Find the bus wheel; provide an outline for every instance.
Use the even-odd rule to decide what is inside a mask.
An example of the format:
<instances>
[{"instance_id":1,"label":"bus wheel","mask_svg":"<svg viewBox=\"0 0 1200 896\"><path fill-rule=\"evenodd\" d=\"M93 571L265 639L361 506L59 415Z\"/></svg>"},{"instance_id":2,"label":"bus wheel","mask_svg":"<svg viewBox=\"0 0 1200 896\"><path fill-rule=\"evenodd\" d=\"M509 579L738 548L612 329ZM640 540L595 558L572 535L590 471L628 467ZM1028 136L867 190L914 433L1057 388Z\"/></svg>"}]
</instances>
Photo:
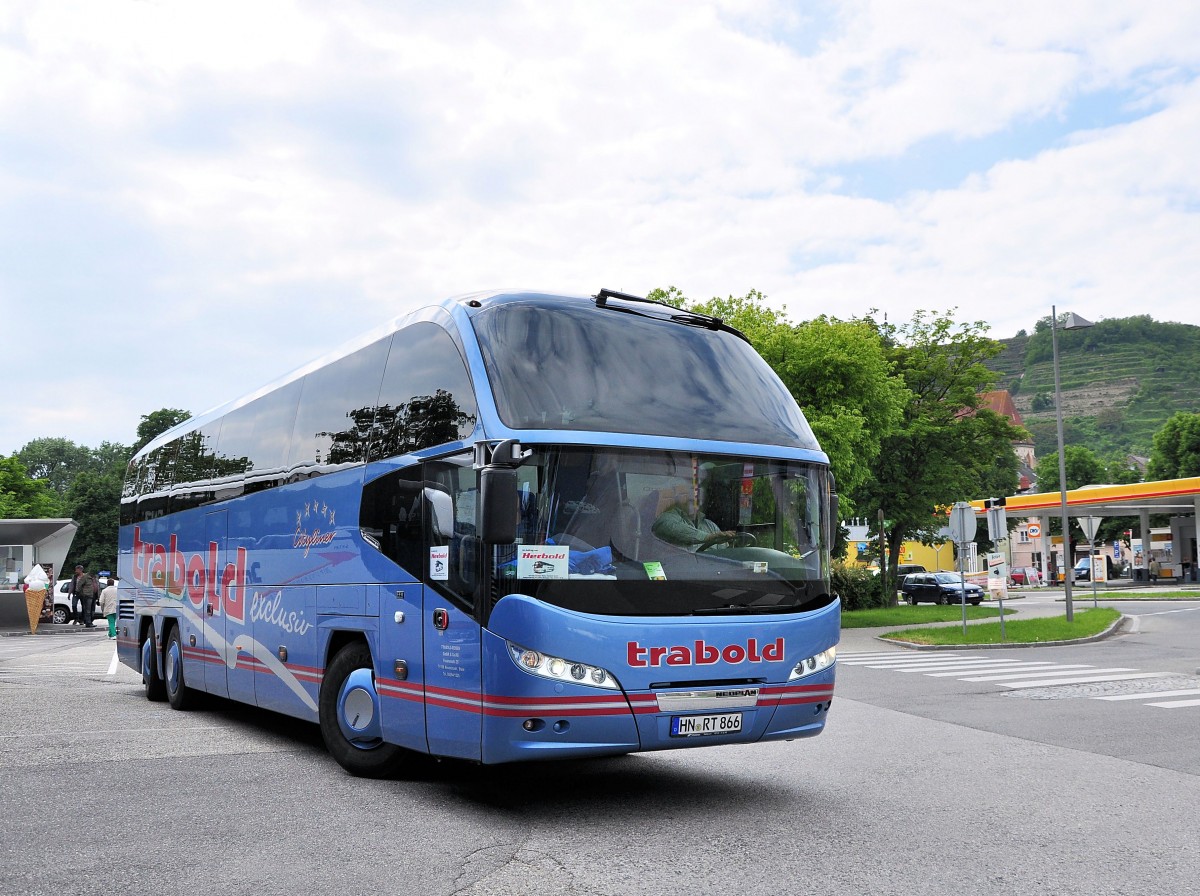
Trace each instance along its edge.
<instances>
[{"instance_id":1,"label":"bus wheel","mask_svg":"<svg viewBox=\"0 0 1200 896\"><path fill-rule=\"evenodd\" d=\"M175 625L171 629L167 642L164 658L164 676L166 696L172 708L178 710L188 710L194 703L194 693L186 684L183 665L183 653L179 626Z\"/></svg>"},{"instance_id":2,"label":"bus wheel","mask_svg":"<svg viewBox=\"0 0 1200 896\"><path fill-rule=\"evenodd\" d=\"M382 736L380 699L375 689L370 651L366 645L360 642L348 645L338 652L325 672L320 691L319 720L322 737L331 755L348 772L359 777L381 777L393 770L402 754L402 748L384 742Z\"/></svg>"},{"instance_id":3,"label":"bus wheel","mask_svg":"<svg viewBox=\"0 0 1200 896\"><path fill-rule=\"evenodd\" d=\"M167 697L165 686L158 673L156 657L154 629L150 626L142 643L141 650L141 664L142 682L147 699L153 701L161 701Z\"/></svg>"}]
</instances>

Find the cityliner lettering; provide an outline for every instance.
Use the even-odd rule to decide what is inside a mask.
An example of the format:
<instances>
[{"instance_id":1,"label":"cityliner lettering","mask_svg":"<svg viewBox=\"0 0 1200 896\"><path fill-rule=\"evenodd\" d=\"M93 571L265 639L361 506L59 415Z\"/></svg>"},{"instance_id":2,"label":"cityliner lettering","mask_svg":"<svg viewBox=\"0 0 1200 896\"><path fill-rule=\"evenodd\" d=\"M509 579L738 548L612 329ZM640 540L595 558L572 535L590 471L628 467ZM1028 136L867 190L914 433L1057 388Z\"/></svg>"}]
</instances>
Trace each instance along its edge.
<instances>
[{"instance_id":1,"label":"cityliner lettering","mask_svg":"<svg viewBox=\"0 0 1200 896\"><path fill-rule=\"evenodd\" d=\"M246 548L236 548L234 560L218 570L218 543L210 542L205 553L184 554L178 550L178 537L171 534L168 545L142 541L139 527L135 525L133 535L133 581L140 585L161 589L169 596L181 601L185 595L196 608L202 606L207 598L213 606L213 613L222 613L234 621L244 622L248 556Z\"/></svg>"},{"instance_id":2,"label":"cityliner lettering","mask_svg":"<svg viewBox=\"0 0 1200 896\"><path fill-rule=\"evenodd\" d=\"M627 642L627 660L630 667L639 668L658 666L714 665L720 660L732 665L747 662L784 662L784 637L780 637L771 642L760 646L758 639L750 638L745 645L733 644L721 648L708 644L703 640L698 640L690 647L685 645L663 646L644 646L636 641Z\"/></svg>"}]
</instances>

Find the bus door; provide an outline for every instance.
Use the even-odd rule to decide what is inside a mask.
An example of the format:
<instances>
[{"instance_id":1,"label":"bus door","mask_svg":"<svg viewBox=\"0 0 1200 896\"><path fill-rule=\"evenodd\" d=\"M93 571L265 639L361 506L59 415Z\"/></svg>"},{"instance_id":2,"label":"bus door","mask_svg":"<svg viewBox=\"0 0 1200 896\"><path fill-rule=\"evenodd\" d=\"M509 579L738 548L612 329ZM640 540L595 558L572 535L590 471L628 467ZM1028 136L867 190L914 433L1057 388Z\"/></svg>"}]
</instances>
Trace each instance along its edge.
<instances>
[{"instance_id":1,"label":"bus door","mask_svg":"<svg viewBox=\"0 0 1200 896\"><path fill-rule=\"evenodd\" d=\"M481 626L471 611L479 584L479 541L475 534L477 479L467 454L439 463L428 463L425 472L428 484L422 489L427 551L423 563L426 585L423 621L425 670L425 708L430 752L434 754L481 760L482 712Z\"/></svg>"},{"instance_id":2,"label":"bus door","mask_svg":"<svg viewBox=\"0 0 1200 896\"><path fill-rule=\"evenodd\" d=\"M430 587L426 590L425 609L423 621L425 670L425 710L430 753L481 761L482 713L481 680L481 627L474 618Z\"/></svg>"}]
</instances>

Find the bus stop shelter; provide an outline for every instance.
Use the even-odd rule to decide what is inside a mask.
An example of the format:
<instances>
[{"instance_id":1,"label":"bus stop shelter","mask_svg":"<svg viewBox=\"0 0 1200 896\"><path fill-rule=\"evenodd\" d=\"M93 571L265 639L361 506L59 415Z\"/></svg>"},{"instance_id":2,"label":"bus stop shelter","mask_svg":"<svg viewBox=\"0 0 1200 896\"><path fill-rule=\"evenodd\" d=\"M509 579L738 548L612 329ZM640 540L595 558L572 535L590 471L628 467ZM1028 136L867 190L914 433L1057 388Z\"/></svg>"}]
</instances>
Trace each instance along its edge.
<instances>
[{"instance_id":1,"label":"bus stop shelter","mask_svg":"<svg viewBox=\"0 0 1200 896\"><path fill-rule=\"evenodd\" d=\"M1151 543L1150 515L1168 514L1170 522L1169 556L1160 559L1163 577L1197 581L1197 519L1200 515L1200 477L1130 484L1089 486L1067 491L1067 515L1073 519L1084 517L1135 517L1140 524L1134 528L1134 539L1139 537L1144 550L1149 551ZM1061 492L1017 495L1006 498L1004 508L1008 517L1037 518L1042 521L1061 518ZM1039 538L1042 558L1051 557L1049 526L1043 524ZM984 500L972 501L978 514L985 513ZM1087 545L1072 535L1073 546ZM1073 557L1065 559L1067 567L1073 564Z\"/></svg>"}]
</instances>

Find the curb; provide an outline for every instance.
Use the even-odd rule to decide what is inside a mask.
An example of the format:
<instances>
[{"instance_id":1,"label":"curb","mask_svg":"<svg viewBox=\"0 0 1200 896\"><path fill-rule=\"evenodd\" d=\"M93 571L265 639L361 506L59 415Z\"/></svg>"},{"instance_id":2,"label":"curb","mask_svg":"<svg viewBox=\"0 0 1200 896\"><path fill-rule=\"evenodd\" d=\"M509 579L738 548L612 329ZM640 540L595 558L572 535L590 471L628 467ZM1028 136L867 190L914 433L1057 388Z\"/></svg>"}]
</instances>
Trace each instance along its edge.
<instances>
[{"instance_id":1,"label":"curb","mask_svg":"<svg viewBox=\"0 0 1200 896\"><path fill-rule=\"evenodd\" d=\"M874 635L875 640L888 644L921 651L1015 649L1092 643L1106 639L1129 627L1132 634L1137 632L1136 620L1123 614L1104 631L1085 638L1052 641L988 644L938 645L921 644Z\"/></svg>"},{"instance_id":2,"label":"curb","mask_svg":"<svg viewBox=\"0 0 1200 896\"><path fill-rule=\"evenodd\" d=\"M28 627L0 630L0 637L40 636L45 635L84 635L93 631L98 632L106 628L98 625L93 630L69 624L60 625L52 623L40 624L36 633L28 632Z\"/></svg>"}]
</instances>

